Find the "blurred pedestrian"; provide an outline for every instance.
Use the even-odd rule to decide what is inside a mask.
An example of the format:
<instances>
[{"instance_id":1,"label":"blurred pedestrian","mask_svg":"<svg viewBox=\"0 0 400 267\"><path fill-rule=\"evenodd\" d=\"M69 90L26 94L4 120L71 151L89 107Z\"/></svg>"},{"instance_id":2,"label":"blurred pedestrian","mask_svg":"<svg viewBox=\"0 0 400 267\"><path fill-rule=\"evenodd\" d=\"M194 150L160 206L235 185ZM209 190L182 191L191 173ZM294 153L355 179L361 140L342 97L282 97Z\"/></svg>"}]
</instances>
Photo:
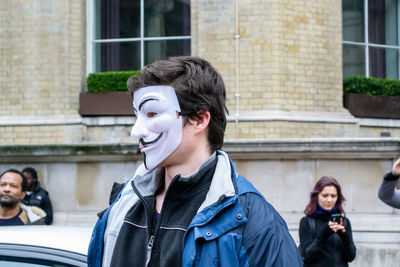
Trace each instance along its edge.
<instances>
[{"instance_id":1,"label":"blurred pedestrian","mask_svg":"<svg viewBox=\"0 0 400 267\"><path fill-rule=\"evenodd\" d=\"M38 179L37 173L35 169L31 167L27 167L22 170L23 175L27 178L27 189L25 198L21 201L26 205L39 207L47 213L46 217L45 222L48 226L52 223L53 219L53 212L51 202L47 191L40 187L40 183Z\"/></svg>"},{"instance_id":2,"label":"blurred pedestrian","mask_svg":"<svg viewBox=\"0 0 400 267\"><path fill-rule=\"evenodd\" d=\"M17 170L13 169L9 169L0 175L0 226L22 225L31 224L44 224L46 213L41 209L37 207L32 207L21 204L21 200L24 198L27 187L27 181L23 174Z\"/></svg>"},{"instance_id":3,"label":"blurred pedestrian","mask_svg":"<svg viewBox=\"0 0 400 267\"><path fill-rule=\"evenodd\" d=\"M348 262L350 262L356 257L356 248L353 241L350 220L344 216L343 202L345 199L341 192L341 188L336 179L332 177L324 176L317 182L310 195L310 201L305 210L306 216L301 219L299 231L300 239L300 244L299 248L302 255L305 267L309 266L334 267L348 266Z\"/></svg>"},{"instance_id":4,"label":"blurred pedestrian","mask_svg":"<svg viewBox=\"0 0 400 267\"><path fill-rule=\"evenodd\" d=\"M378 192L378 196L383 202L392 207L400 209L400 190L396 188L399 180L400 174L400 156L394 164L393 163L392 171L388 173L384 176Z\"/></svg>"}]
</instances>

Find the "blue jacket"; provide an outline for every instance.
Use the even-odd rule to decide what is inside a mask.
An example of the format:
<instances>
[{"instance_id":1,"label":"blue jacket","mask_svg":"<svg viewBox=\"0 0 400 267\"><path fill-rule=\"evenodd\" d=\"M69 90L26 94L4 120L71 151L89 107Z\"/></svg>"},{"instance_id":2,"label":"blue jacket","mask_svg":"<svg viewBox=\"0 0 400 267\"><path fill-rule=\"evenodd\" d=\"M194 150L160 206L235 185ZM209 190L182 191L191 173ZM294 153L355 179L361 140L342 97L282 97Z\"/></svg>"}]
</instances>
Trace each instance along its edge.
<instances>
[{"instance_id":1,"label":"blue jacket","mask_svg":"<svg viewBox=\"0 0 400 267\"><path fill-rule=\"evenodd\" d=\"M207 197L199 211L193 219L183 238L183 253L182 266L287 266L291 267L302 266L302 261L295 243L289 233L285 221L254 187L243 177L236 174L233 164L227 154L222 151L217 151L218 161L215 173ZM126 199L131 207L138 198L130 191L129 186L125 186L114 203L107 209L94 228L88 252L88 266L103 266L105 249L112 250L114 241L112 235L117 236L121 218L118 211L126 211L121 204ZM137 173L143 171L139 168Z\"/></svg>"}]
</instances>

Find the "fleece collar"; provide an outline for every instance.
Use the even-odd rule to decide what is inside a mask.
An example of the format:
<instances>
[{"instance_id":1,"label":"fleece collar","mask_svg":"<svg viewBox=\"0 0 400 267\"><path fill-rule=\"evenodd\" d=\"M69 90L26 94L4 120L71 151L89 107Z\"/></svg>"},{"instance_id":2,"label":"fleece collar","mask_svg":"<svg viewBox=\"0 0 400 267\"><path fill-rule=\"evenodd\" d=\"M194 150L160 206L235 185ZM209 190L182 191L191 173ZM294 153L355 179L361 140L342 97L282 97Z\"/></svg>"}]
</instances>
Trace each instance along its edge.
<instances>
[{"instance_id":1,"label":"fleece collar","mask_svg":"<svg viewBox=\"0 0 400 267\"><path fill-rule=\"evenodd\" d=\"M137 174L133 179L134 186L143 197L154 195L157 190L161 184L163 184L161 180L164 178L164 174L165 168L156 168L156 169L146 172L143 175ZM214 152L208 159L199 166L197 170L190 174L186 176L182 176L178 174L173 180L179 179L179 183L180 182L186 183L197 182L202 175L203 170L208 168L214 161L216 157L216 152Z\"/></svg>"},{"instance_id":2,"label":"fleece collar","mask_svg":"<svg viewBox=\"0 0 400 267\"><path fill-rule=\"evenodd\" d=\"M232 168L229 156L223 150L218 150L213 154L211 155L209 159L204 162L194 173L188 176L183 176L179 178L182 180L188 180L196 176L197 173L206 165L210 164L216 156L217 158L217 164L209 190L204 201L197 212L201 212L206 207L218 201L222 196L227 197L235 195L235 188L232 179L232 172L234 172L233 168ZM163 173L164 169L155 169L149 172L141 165L136 172L134 176L129 183L134 182L135 186L143 196L153 195L159 184L161 177L163 177ZM126 186L121 197L122 198L125 192L133 191L132 186ZM233 173L234 177L236 177L237 173Z\"/></svg>"},{"instance_id":3,"label":"fleece collar","mask_svg":"<svg viewBox=\"0 0 400 267\"><path fill-rule=\"evenodd\" d=\"M201 212L206 207L218 201L221 197L225 196L227 197L235 195L235 187L232 180L232 172L235 179L237 175L231 165L229 156L222 150L216 150L217 164L209 190L204 201L197 212ZM127 184L124 188L119 199L111 209L107 224L107 228L118 232L126 213L136 202L138 198L131 185L132 181L140 177L145 177L146 181L151 185L146 190L154 192L157 183L150 180L158 175L159 175L160 169L156 169L150 172L145 167L142 163L137 169L134 176ZM188 179L188 177L181 177L184 179ZM204 164L206 164L208 159Z\"/></svg>"},{"instance_id":4,"label":"fleece collar","mask_svg":"<svg viewBox=\"0 0 400 267\"><path fill-rule=\"evenodd\" d=\"M113 236L117 236L124 220L126 214L133 205L137 202L139 198L136 193L135 193L131 184L135 179L143 179L141 177L145 176L147 181L152 186L146 187L149 192L154 190L156 183L151 181L152 175L159 175L160 169L149 172L145 167L143 163L137 169L134 176L126 185L122 191L118 200L112 207L107 218L107 225L104 236L104 246L103 263L107 263L111 260L112 252L114 248L116 240ZM235 196L235 186L232 179L237 177L230 160L229 156L221 150L216 150L217 164L209 190L204 201L198 210L198 214L207 207L225 197ZM181 177L186 179L189 177Z\"/></svg>"}]
</instances>

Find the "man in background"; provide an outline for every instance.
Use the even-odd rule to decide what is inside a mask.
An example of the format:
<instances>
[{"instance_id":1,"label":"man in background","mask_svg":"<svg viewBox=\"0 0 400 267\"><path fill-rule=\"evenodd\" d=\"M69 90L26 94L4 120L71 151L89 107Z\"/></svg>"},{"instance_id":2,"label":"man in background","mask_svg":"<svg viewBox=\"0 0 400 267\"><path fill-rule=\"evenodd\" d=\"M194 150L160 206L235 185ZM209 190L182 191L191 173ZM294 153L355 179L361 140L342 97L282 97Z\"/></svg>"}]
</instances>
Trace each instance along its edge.
<instances>
[{"instance_id":1,"label":"man in background","mask_svg":"<svg viewBox=\"0 0 400 267\"><path fill-rule=\"evenodd\" d=\"M23 198L24 198L27 185L26 179L22 173L14 169L9 169L0 175L0 226L24 225L31 224L44 224L45 212L39 208L26 206L20 203Z\"/></svg>"},{"instance_id":2,"label":"man in background","mask_svg":"<svg viewBox=\"0 0 400 267\"><path fill-rule=\"evenodd\" d=\"M27 178L27 189L25 198L21 201L26 205L39 207L47 213L46 217L45 222L48 226L52 223L53 219L53 214L51 202L47 191L41 188L38 178L37 173L35 169L31 167L27 167L22 170L23 175Z\"/></svg>"}]
</instances>

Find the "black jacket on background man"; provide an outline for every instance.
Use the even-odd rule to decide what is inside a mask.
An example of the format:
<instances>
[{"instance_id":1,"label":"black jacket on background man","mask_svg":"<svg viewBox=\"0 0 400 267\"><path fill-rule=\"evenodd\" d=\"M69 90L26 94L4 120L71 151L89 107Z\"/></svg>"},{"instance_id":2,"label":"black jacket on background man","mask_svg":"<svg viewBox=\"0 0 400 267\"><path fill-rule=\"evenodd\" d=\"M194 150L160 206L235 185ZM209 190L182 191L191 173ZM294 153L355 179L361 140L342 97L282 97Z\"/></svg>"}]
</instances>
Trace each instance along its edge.
<instances>
[{"instance_id":1,"label":"black jacket on background man","mask_svg":"<svg viewBox=\"0 0 400 267\"><path fill-rule=\"evenodd\" d=\"M35 206L39 207L46 212L46 216L45 223L48 225L52 223L53 219L53 214L51 202L47 191L41 188L39 182L37 182L34 190L30 195L26 194L25 198L22 201L23 204L31 206Z\"/></svg>"}]
</instances>

